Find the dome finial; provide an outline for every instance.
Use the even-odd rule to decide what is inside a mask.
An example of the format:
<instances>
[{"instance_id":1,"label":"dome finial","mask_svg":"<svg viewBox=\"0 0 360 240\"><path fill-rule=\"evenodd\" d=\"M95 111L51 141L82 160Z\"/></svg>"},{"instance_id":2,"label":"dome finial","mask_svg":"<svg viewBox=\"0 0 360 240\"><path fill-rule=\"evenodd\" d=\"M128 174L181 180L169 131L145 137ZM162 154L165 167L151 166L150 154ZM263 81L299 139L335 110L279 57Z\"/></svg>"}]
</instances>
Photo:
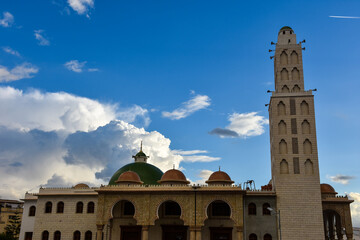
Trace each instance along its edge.
<instances>
[{"instance_id":1,"label":"dome finial","mask_svg":"<svg viewBox=\"0 0 360 240\"><path fill-rule=\"evenodd\" d=\"M140 152L142 152L142 141L141 139Z\"/></svg>"},{"instance_id":2,"label":"dome finial","mask_svg":"<svg viewBox=\"0 0 360 240\"><path fill-rule=\"evenodd\" d=\"M221 171L221 167L219 165L219 173Z\"/></svg>"},{"instance_id":3,"label":"dome finial","mask_svg":"<svg viewBox=\"0 0 360 240\"><path fill-rule=\"evenodd\" d=\"M175 164L173 164L173 169L175 169Z\"/></svg>"}]
</instances>

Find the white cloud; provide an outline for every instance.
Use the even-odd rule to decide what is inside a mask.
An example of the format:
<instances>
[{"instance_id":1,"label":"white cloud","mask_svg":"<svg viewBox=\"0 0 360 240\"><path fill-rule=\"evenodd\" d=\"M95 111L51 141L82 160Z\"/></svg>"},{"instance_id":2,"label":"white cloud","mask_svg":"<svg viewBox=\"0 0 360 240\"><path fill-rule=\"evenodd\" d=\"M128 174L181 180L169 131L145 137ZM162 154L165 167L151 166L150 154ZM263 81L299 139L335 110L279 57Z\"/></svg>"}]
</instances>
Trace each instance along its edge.
<instances>
[{"instance_id":1,"label":"white cloud","mask_svg":"<svg viewBox=\"0 0 360 240\"><path fill-rule=\"evenodd\" d=\"M34 35L37 40L38 40L38 44L42 46L49 46L50 44L50 42L46 37L44 33L44 30L40 30L42 29L38 30L34 30Z\"/></svg>"},{"instance_id":2,"label":"white cloud","mask_svg":"<svg viewBox=\"0 0 360 240\"><path fill-rule=\"evenodd\" d=\"M3 12L3 18L0 19L0 25L4 27L11 27L14 22L14 18L12 14L8 12Z\"/></svg>"},{"instance_id":3,"label":"white cloud","mask_svg":"<svg viewBox=\"0 0 360 240\"><path fill-rule=\"evenodd\" d=\"M84 68L87 62L86 61L80 62L77 60L71 60L67 62L63 65L69 70L78 73L80 73L84 71L92 72L96 72L100 70L97 68L90 68L86 69Z\"/></svg>"},{"instance_id":4,"label":"white cloud","mask_svg":"<svg viewBox=\"0 0 360 240\"><path fill-rule=\"evenodd\" d=\"M204 150L187 150L189 151L181 150L173 150L174 155L175 154L184 155L192 155L202 153L208 153L208 151Z\"/></svg>"},{"instance_id":5,"label":"white cloud","mask_svg":"<svg viewBox=\"0 0 360 240\"><path fill-rule=\"evenodd\" d=\"M327 178L328 178L333 182L339 183L345 185L346 185L350 182L349 181L355 178L354 176L351 176L338 174L335 176L327 176Z\"/></svg>"},{"instance_id":6,"label":"white cloud","mask_svg":"<svg viewBox=\"0 0 360 240\"><path fill-rule=\"evenodd\" d=\"M334 18L349 19L360 19L360 17L356 16L329 16L330 18Z\"/></svg>"},{"instance_id":7,"label":"white cloud","mask_svg":"<svg viewBox=\"0 0 360 240\"><path fill-rule=\"evenodd\" d=\"M16 66L10 70L4 66L1 66L0 64L0 82L9 82L18 80L26 78L31 78L34 76L31 74L34 74L38 72L38 68L34 66L29 63L23 63L23 64Z\"/></svg>"},{"instance_id":8,"label":"white cloud","mask_svg":"<svg viewBox=\"0 0 360 240\"><path fill-rule=\"evenodd\" d=\"M71 8L79 14L81 15L86 13L90 10L89 9L94 7L94 0L68 0L68 3Z\"/></svg>"},{"instance_id":9,"label":"white cloud","mask_svg":"<svg viewBox=\"0 0 360 240\"><path fill-rule=\"evenodd\" d=\"M351 204L350 204L352 220L353 226L360 227L360 193L352 192L348 194L349 197L355 201Z\"/></svg>"},{"instance_id":10,"label":"white cloud","mask_svg":"<svg viewBox=\"0 0 360 240\"><path fill-rule=\"evenodd\" d=\"M115 105L105 104L91 99L75 96L64 92L52 93L43 93L37 90L33 90L26 92L10 87L0 87L0 112L4 112L0 118L0 197L5 198L21 198L26 191L37 191L40 185L53 186L71 186L82 181L94 185L106 184L114 172L125 164L133 161L132 157L139 149L140 141L143 140L143 151L150 156L149 162L157 166L164 171L171 169L174 164L177 169L185 157L170 148L171 141L160 133L156 131L149 132L124 121L115 119L126 115L129 121L134 121L138 118L148 118L146 111L137 106L133 108L120 109ZM206 153L206 150L189 150L181 152L188 157L192 154Z\"/></svg>"},{"instance_id":11,"label":"white cloud","mask_svg":"<svg viewBox=\"0 0 360 240\"><path fill-rule=\"evenodd\" d=\"M197 175L197 177L198 179L194 181L191 181L191 184L198 184L202 185L206 183L204 182L207 181L212 173L213 173L213 171L204 169L205 170L201 170Z\"/></svg>"},{"instance_id":12,"label":"white cloud","mask_svg":"<svg viewBox=\"0 0 360 240\"><path fill-rule=\"evenodd\" d=\"M12 55L19 57L21 57L20 53L18 51L14 50L11 48L7 46L8 47L3 47L3 51Z\"/></svg>"},{"instance_id":13,"label":"white cloud","mask_svg":"<svg viewBox=\"0 0 360 240\"><path fill-rule=\"evenodd\" d=\"M234 113L230 115L228 119L230 123L227 127L223 128L216 128L211 131L210 134L214 134L220 136L221 138L230 137L239 137L243 138L261 135L264 133L264 125L269 124L268 119L260 115L256 112L251 112L249 113Z\"/></svg>"},{"instance_id":14,"label":"white cloud","mask_svg":"<svg viewBox=\"0 0 360 240\"><path fill-rule=\"evenodd\" d=\"M194 155L190 156L183 156L183 161L186 162L208 162L217 161L221 159L220 157L214 157L203 155Z\"/></svg>"},{"instance_id":15,"label":"white cloud","mask_svg":"<svg viewBox=\"0 0 360 240\"><path fill-rule=\"evenodd\" d=\"M66 62L64 65L67 69L74 72L81 73L83 70L84 65L85 67L86 61L82 62L80 62L77 60L73 60Z\"/></svg>"},{"instance_id":16,"label":"white cloud","mask_svg":"<svg viewBox=\"0 0 360 240\"><path fill-rule=\"evenodd\" d=\"M181 107L178 108L171 112L165 112L167 111L162 112L162 116L168 118L172 120L177 120L188 117L190 115L199 110L207 108L211 103L210 104L211 100L207 95L196 95L188 101L183 103Z\"/></svg>"}]
</instances>

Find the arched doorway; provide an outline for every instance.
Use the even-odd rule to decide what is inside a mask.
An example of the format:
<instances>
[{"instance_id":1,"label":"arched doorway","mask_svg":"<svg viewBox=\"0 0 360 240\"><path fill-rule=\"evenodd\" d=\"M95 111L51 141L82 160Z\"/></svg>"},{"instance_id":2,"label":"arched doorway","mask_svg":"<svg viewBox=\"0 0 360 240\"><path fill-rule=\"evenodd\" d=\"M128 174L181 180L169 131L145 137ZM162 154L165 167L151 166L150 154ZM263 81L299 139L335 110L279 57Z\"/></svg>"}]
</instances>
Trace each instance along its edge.
<instances>
[{"instance_id":1,"label":"arched doorway","mask_svg":"<svg viewBox=\"0 0 360 240\"><path fill-rule=\"evenodd\" d=\"M323 213L324 227L325 235L325 239L328 240L339 239L343 239L343 233L342 229L341 218L339 214L336 211L332 210L324 210Z\"/></svg>"},{"instance_id":2,"label":"arched doorway","mask_svg":"<svg viewBox=\"0 0 360 240\"><path fill-rule=\"evenodd\" d=\"M131 240L141 240L141 226L137 226L137 222L134 218L135 212L135 207L133 203L127 200L121 200L114 205L112 209L112 218L110 221L110 239Z\"/></svg>"},{"instance_id":3,"label":"arched doorway","mask_svg":"<svg viewBox=\"0 0 360 240\"><path fill-rule=\"evenodd\" d=\"M155 226L150 226L149 231L149 236L151 236L151 239L168 240L185 240L189 239L188 232L188 227L184 225L184 221L180 219L182 212L180 205L174 201L169 200L160 204L159 208L157 213L159 218L155 222Z\"/></svg>"},{"instance_id":4,"label":"arched doorway","mask_svg":"<svg viewBox=\"0 0 360 240\"><path fill-rule=\"evenodd\" d=\"M205 219L203 230L204 239L217 240L232 240L234 235L234 222L231 218L231 209L228 203L221 200L217 200L210 203L207 208L206 211L208 217L206 221Z\"/></svg>"}]
</instances>

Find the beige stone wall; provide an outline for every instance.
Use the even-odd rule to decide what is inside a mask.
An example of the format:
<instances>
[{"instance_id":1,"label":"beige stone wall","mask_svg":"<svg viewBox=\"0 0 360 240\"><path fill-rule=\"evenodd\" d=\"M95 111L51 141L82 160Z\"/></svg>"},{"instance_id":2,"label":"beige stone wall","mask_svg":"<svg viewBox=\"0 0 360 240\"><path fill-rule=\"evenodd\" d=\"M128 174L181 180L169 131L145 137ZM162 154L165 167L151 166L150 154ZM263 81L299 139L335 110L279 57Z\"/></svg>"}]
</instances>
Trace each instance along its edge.
<instances>
[{"instance_id":1,"label":"beige stone wall","mask_svg":"<svg viewBox=\"0 0 360 240\"><path fill-rule=\"evenodd\" d=\"M69 191L63 190L61 194L56 195L56 190L46 192L41 190L41 194L38 198L37 205L37 212L35 222L33 238L35 240L41 240L41 235L44 230L49 231L49 239L53 239L55 231L61 231L61 239L73 239L73 233L77 230L81 232L81 239L85 237L85 232L90 230L94 240L96 235L96 214L98 205L97 202L97 194L92 189L93 195L88 195L80 190L67 189ZM87 213L87 204L91 201L95 203L95 213ZM57 203L61 201L64 202L64 213L56 213ZM81 200L84 204L83 213L76 213L76 204ZM52 213L45 213L45 205L47 201L52 201ZM64 195L66 191L69 195ZM51 195L46 195L48 193Z\"/></svg>"},{"instance_id":2,"label":"beige stone wall","mask_svg":"<svg viewBox=\"0 0 360 240\"><path fill-rule=\"evenodd\" d=\"M272 178L277 197L277 209L280 210L281 220L282 239L324 239L323 221L320 189L319 168L316 135L314 103L313 96L311 91L304 91L301 44L288 44L285 40L289 36L280 34L276 48L275 55L275 80L276 90L271 97L269 109ZM285 51L288 55L295 51L298 55L298 64L294 64L290 61L286 64L280 61L281 55ZM291 91L287 93L282 92L282 86L287 84L291 90L295 83L302 87L299 91L295 92ZM310 124L310 133L302 133L301 123L306 119ZM283 159L287 161L288 174L280 172L280 165ZM296 80L292 79L291 72L295 67L299 70L300 79ZM281 70L285 68L289 73L289 80L281 79ZM305 168L305 163L308 158L312 163L312 170L310 174ZM309 107L308 112L301 111L301 103L305 100ZM286 125L286 133L279 131L279 124L282 120ZM280 101L285 105L285 113L281 114L283 112L278 109ZM306 146L305 141L310 141L312 146L309 152L306 151ZM283 143L280 147L280 141L286 141L287 151ZM298 158L298 168L295 158ZM291 106L292 99L294 104Z\"/></svg>"}]
</instances>

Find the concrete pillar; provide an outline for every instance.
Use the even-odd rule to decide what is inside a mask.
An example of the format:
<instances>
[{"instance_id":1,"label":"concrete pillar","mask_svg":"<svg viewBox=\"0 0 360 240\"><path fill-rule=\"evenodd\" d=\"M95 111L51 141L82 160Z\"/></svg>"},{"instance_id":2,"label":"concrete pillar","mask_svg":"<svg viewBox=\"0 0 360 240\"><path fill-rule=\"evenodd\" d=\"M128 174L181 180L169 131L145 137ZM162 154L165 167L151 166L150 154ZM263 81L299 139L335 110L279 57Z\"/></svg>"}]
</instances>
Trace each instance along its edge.
<instances>
[{"instance_id":1,"label":"concrete pillar","mask_svg":"<svg viewBox=\"0 0 360 240\"><path fill-rule=\"evenodd\" d=\"M239 240L243 240L243 227L239 227L241 226L237 227L236 228L236 238L234 239Z\"/></svg>"},{"instance_id":2,"label":"concrete pillar","mask_svg":"<svg viewBox=\"0 0 360 240\"><path fill-rule=\"evenodd\" d=\"M190 229L190 240L195 240L195 236L196 232L194 229Z\"/></svg>"},{"instance_id":3,"label":"concrete pillar","mask_svg":"<svg viewBox=\"0 0 360 240\"><path fill-rule=\"evenodd\" d=\"M201 229L197 229L196 232L196 240L201 240Z\"/></svg>"},{"instance_id":4,"label":"concrete pillar","mask_svg":"<svg viewBox=\"0 0 360 240\"><path fill-rule=\"evenodd\" d=\"M201 227L190 226L189 230L190 232L190 240L201 240Z\"/></svg>"},{"instance_id":5,"label":"concrete pillar","mask_svg":"<svg viewBox=\"0 0 360 240\"><path fill-rule=\"evenodd\" d=\"M102 236L104 225L102 224L97 224L97 240L102 240Z\"/></svg>"},{"instance_id":6,"label":"concrete pillar","mask_svg":"<svg viewBox=\"0 0 360 240\"><path fill-rule=\"evenodd\" d=\"M145 225L143 225L142 228L142 240L149 240L149 226Z\"/></svg>"}]
</instances>

